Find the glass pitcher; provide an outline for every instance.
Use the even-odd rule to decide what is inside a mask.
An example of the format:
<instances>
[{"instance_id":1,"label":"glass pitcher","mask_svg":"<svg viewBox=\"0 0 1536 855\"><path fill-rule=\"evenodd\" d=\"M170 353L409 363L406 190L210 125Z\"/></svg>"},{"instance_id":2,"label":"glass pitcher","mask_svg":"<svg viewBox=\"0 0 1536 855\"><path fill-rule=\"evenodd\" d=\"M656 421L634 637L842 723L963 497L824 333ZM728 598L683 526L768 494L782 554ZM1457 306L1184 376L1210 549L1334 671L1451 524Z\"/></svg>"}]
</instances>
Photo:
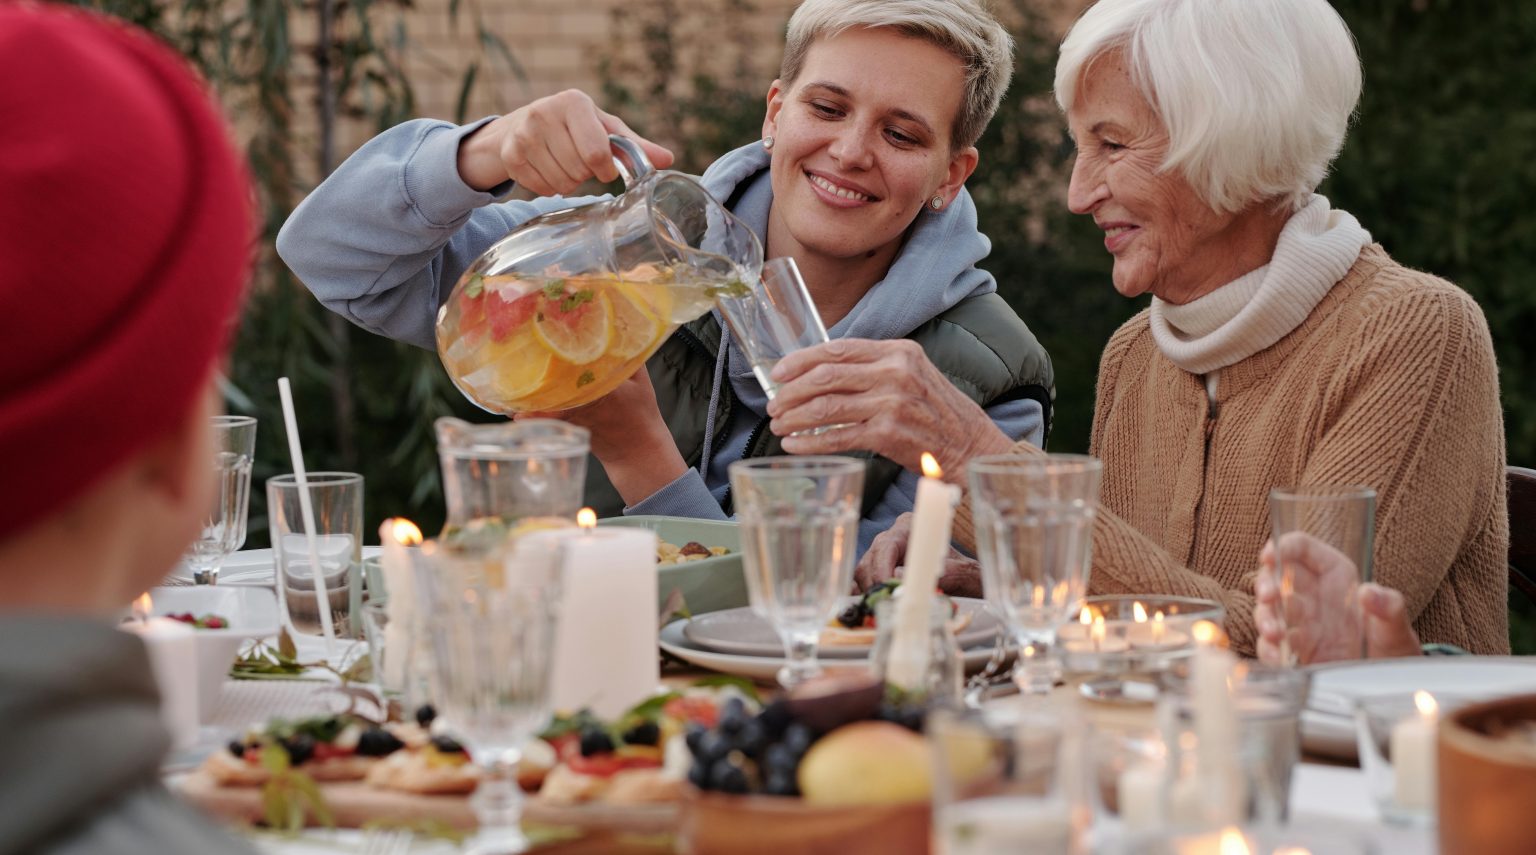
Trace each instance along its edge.
<instances>
[{"instance_id":1,"label":"glass pitcher","mask_svg":"<svg viewBox=\"0 0 1536 855\"><path fill-rule=\"evenodd\" d=\"M502 547L510 535L531 529L574 525L574 517L581 506L589 448L588 430L552 419L532 419L492 424L474 424L447 416L435 422L448 516L440 539L449 546L471 551Z\"/></svg>"},{"instance_id":2,"label":"glass pitcher","mask_svg":"<svg viewBox=\"0 0 1536 855\"><path fill-rule=\"evenodd\" d=\"M501 239L469 266L439 311L436 326L437 350L452 381L469 399L488 411L504 414L559 411L586 404L610 392L642 366L678 325L704 314L720 293L744 293L761 272L763 251L759 239L691 177L672 171L657 171L634 142L614 134L609 140L627 191L613 199L534 218Z\"/></svg>"}]
</instances>

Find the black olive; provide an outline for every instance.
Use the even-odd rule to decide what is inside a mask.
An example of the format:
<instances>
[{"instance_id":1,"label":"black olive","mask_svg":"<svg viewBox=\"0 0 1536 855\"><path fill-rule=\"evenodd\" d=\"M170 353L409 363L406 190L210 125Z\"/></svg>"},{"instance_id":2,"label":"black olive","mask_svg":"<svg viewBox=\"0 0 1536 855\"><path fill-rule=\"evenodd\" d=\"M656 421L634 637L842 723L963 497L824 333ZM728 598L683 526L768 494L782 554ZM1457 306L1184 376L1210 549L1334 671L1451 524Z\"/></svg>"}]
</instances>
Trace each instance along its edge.
<instances>
[{"instance_id":1,"label":"black olive","mask_svg":"<svg viewBox=\"0 0 1536 855\"><path fill-rule=\"evenodd\" d=\"M623 742L633 745L655 746L659 744L660 732L658 725L654 722L644 721L631 728L622 735Z\"/></svg>"},{"instance_id":2,"label":"black olive","mask_svg":"<svg viewBox=\"0 0 1536 855\"><path fill-rule=\"evenodd\" d=\"M462 745L450 737L444 736L433 736L430 742L439 753L464 753Z\"/></svg>"},{"instance_id":3,"label":"black olive","mask_svg":"<svg viewBox=\"0 0 1536 855\"><path fill-rule=\"evenodd\" d=\"M436 717L436 713L434 707L429 704L424 704L415 710L415 718L418 724L424 728L429 727Z\"/></svg>"},{"instance_id":4,"label":"black olive","mask_svg":"<svg viewBox=\"0 0 1536 855\"><path fill-rule=\"evenodd\" d=\"M403 748L404 743L384 728L373 727L361 733L358 739L356 750L356 755L368 757L380 757L385 756Z\"/></svg>"},{"instance_id":5,"label":"black olive","mask_svg":"<svg viewBox=\"0 0 1536 855\"><path fill-rule=\"evenodd\" d=\"M857 628L862 626L865 616L866 610L861 600L849 606L838 615L837 619L845 628Z\"/></svg>"},{"instance_id":6,"label":"black olive","mask_svg":"<svg viewBox=\"0 0 1536 855\"><path fill-rule=\"evenodd\" d=\"M289 756L290 764L294 766L300 765L313 757L315 746L314 739L307 734L299 733L281 742Z\"/></svg>"},{"instance_id":7,"label":"black olive","mask_svg":"<svg viewBox=\"0 0 1536 855\"><path fill-rule=\"evenodd\" d=\"M243 757L246 746L241 740L231 740L227 746L229 753L238 758Z\"/></svg>"},{"instance_id":8,"label":"black olive","mask_svg":"<svg viewBox=\"0 0 1536 855\"><path fill-rule=\"evenodd\" d=\"M580 751L583 758L614 751L615 745L610 735L603 729L596 727L583 728L580 737Z\"/></svg>"}]
</instances>

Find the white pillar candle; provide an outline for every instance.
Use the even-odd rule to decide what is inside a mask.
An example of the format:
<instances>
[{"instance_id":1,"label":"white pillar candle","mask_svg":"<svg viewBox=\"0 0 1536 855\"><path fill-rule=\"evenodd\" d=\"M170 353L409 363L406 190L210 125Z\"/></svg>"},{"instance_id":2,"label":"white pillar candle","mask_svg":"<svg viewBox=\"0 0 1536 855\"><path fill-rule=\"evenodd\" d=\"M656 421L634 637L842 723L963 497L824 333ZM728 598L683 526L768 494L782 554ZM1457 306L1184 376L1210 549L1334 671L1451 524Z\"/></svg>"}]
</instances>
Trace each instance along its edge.
<instances>
[{"instance_id":1,"label":"white pillar candle","mask_svg":"<svg viewBox=\"0 0 1536 855\"><path fill-rule=\"evenodd\" d=\"M1117 799L1119 818L1128 831L1150 831L1160 827L1163 820L1162 800L1165 782L1164 764L1148 760L1134 764L1121 773L1117 781Z\"/></svg>"},{"instance_id":2,"label":"white pillar candle","mask_svg":"<svg viewBox=\"0 0 1536 855\"><path fill-rule=\"evenodd\" d=\"M1428 811L1434 809L1436 794L1436 732L1438 721L1437 703L1429 693L1420 690L1414 694L1416 713L1397 723L1390 733L1390 758L1393 774L1395 804L1401 808L1420 811Z\"/></svg>"},{"instance_id":3,"label":"white pillar candle","mask_svg":"<svg viewBox=\"0 0 1536 855\"><path fill-rule=\"evenodd\" d=\"M394 689L408 690L407 663L412 659L407 650L415 636L416 600L413 561L423 538L420 529L408 520L390 517L380 527L381 556L380 563L387 600L386 610L388 617L384 641L385 654L381 685Z\"/></svg>"},{"instance_id":4,"label":"white pillar candle","mask_svg":"<svg viewBox=\"0 0 1536 855\"><path fill-rule=\"evenodd\" d=\"M1192 693L1198 777L1200 781L1208 820L1213 824L1239 823L1242 819L1243 783L1238 763L1239 742L1238 721L1230 689L1230 681L1237 657L1224 646L1225 635L1215 624L1202 620L1192 628L1197 645L1192 666Z\"/></svg>"},{"instance_id":5,"label":"white pillar candle","mask_svg":"<svg viewBox=\"0 0 1536 855\"><path fill-rule=\"evenodd\" d=\"M197 647L194 629L183 622L161 617L148 617L151 605L146 593L135 605L136 618L120 625L121 630L138 636L145 646L154 678L159 690L161 717L176 747L188 747L197 741L199 726Z\"/></svg>"},{"instance_id":6,"label":"white pillar candle","mask_svg":"<svg viewBox=\"0 0 1536 855\"><path fill-rule=\"evenodd\" d=\"M921 687L928 666L930 613L933 597L950 544L950 535L954 509L960 498L960 489L941 480L942 473L932 454L922 454L923 477L918 482L900 593L896 600L895 621L885 676L886 681L894 686L912 689Z\"/></svg>"},{"instance_id":7,"label":"white pillar candle","mask_svg":"<svg viewBox=\"0 0 1536 855\"><path fill-rule=\"evenodd\" d=\"M548 548L548 544L559 543L562 589L550 691L552 710L568 712L587 707L602 718L614 718L656 691L660 681L657 636L657 537L651 530L625 527L597 528L587 524L576 530L569 529L524 535L531 548Z\"/></svg>"}]
</instances>

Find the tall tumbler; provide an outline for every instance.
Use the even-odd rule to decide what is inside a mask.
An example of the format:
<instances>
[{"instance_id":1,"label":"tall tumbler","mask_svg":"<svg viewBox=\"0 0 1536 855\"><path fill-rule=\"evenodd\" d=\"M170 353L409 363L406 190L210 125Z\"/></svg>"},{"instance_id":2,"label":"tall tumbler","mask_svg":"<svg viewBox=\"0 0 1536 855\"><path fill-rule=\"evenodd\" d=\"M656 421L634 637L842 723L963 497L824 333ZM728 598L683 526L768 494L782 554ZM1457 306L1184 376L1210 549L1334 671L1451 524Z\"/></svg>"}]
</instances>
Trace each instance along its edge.
<instances>
[{"instance_id":1,"label":"tall tumbler","mask_svg":"<svg viewBox=\"0 0 1536 855\"><path fill-rule=\"evenodd\" d=\"M1049 692L1061 670L1056 631L1078 612L1086 595L1091 564L1092 531L1099 495L1102 465L1097 459L1082 455L982 456L969 464L971 495L984 592L988 601L1008 622L1021 648L1014 676L1023 691L1037 695Z\"/></svg>"}]
</instances>

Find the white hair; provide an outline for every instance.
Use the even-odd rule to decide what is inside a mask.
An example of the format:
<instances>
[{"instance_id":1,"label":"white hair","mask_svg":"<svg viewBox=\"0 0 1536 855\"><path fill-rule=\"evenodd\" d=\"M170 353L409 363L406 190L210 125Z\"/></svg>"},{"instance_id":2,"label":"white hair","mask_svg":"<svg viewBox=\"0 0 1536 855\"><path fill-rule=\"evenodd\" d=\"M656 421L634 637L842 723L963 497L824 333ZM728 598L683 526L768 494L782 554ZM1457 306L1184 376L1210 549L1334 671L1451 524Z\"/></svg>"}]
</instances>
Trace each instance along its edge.
<instances>
[{"instance_id":1,"label":"white hair","mask_svg":"<svg viewBox=\"0 0 1536 855\"><path fill-rule=\"evenodd\" d=\"M1064 111L1071 108L1080 84L1096 59L1120 50L1134 84L1159 115L1171 139L1163 170L1178 170L1211 208L1232 213L1264 200L1278 200L1296 210L1318 186L1341 147L1361 90L1362 73L1355 43L1343 20L1326 0L1099 0L1078 19L1061 45L1054 85L1057 102Z\"/></svg>"},{"instance_id":2,"label":"white hair","mask_svg":"<svg viewBox=\"0 0 1536 855\"><path fill-rule=\"evenodd\" d=\"M805 0L789 19L780 79L791 85L802 68L810 46L820 38L830 38L852 27L888 28L900 34L932 43L954 55L965 67L965 88L962 106L951 133L951 146L957 150L974 144L998 108L1012 74L1013 38L979 0Z\"/></svg>"}]
</instances>

